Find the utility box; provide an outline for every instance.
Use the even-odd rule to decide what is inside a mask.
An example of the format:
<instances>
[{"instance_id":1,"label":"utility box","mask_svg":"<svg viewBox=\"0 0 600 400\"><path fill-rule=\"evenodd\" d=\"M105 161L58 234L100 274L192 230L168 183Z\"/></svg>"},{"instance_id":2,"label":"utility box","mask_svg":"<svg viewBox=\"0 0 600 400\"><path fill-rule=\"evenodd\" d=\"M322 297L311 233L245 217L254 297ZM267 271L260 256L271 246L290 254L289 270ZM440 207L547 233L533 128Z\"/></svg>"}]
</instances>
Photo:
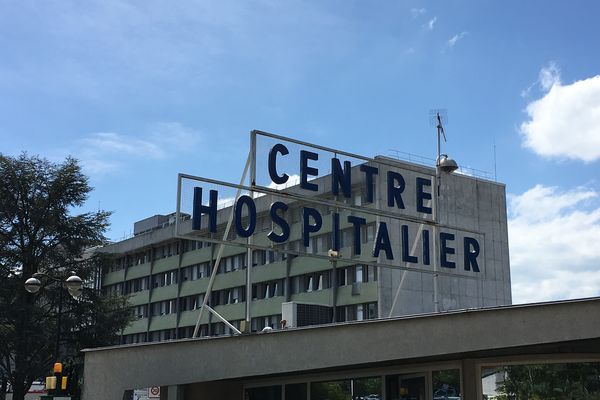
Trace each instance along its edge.
<instances>
[{"instance_id":1,"label":"utility box","mask_svg":"<svg viewBox=\"0 0 600 400\"><path fill-rule=\"evenodd\" d=\"M285 327L292 328L314 325L327 324L332 322L333 312L333 308L327 305L311 303L289 302L284 302L282 305L282 320L286 321Z\"/></svg>"}]
</instances>

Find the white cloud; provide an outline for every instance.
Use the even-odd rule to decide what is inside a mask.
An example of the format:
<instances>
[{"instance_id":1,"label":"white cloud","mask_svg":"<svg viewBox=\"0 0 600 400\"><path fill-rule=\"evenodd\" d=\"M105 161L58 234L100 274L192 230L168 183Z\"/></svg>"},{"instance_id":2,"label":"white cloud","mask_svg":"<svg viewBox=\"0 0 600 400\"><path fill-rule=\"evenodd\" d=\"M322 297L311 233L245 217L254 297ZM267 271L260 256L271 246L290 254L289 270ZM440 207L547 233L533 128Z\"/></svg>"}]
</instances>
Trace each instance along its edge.
<instances>
[{"instance_id":1,"label":"white cloud","mask_svg":"<svg viewBox=\"0 0 600 400\"><path fill-rule=\"evenodd\" d=\"M168 122L162 122L152 126L149 133L140 137L135 137L112 132L102 132L90 134L77 142L71 152L75 156L82 160L82 164L88 173L101 174L117 171L130 161L147 159L156 160L167 159L174 156L183 151L190 151L201 139L201 134L178 123Z\"/></svg>"},{"instance_id":2,"label":"white cloud","mask_svg":"<svg viewBox=\"0 0 600 400\"><path fill-rule=\"evenodd\" d=\"M429 30L433 30L434 28L434 26L437 20L437 16L435 16L431 19L430 19L427 25L427 27Z\"/></svg>"},{"instance_id":3,"label":"white cloud","mask_svg":"<svg viewBox=\"0 0 600 400\"><path fill-rule=\"evenodd\" d=\"M539 75L538 81L539 81L541 87L546 91L550 90L554 85L561 85L560 76L560 71L556 63L552 62L548 66L541 69Z\"/></svg>"},{"instance_id":4,"label":"white cloud","mask_svg":"<svg viewBox=\"0 0 600 400\"><path fill-rule=\"evenodd\" d=\"M447 45L452 48L453 47L455 46L458 41L465 37L465 36L469 33L464 31L455 35L447 41Z\"/></svg>"},{"instance_id":5,"label":"white cloud","mask_svg":"<svg viewBox=\"0 0 600 400\"><path fill-rule=\"evenodd\" d=\"M82 139L82 146L90 149L93 153L112 154L124 154L128 155L143 154L148 157L153 158L160 158L164 157L164 153L162 149L154 143L148 140L133 138L111 132L95 133L86 138Z\"/></svg>"},{"instance_id":6,"label":"white cloud","mask_svg":"<svg viewBox=\"0 0 600 400\"><path fill-rule=\"evenodd\" d=\"M426 9L424 8L412 8L411 10L411 14L413 18L416 18L421 15L425 13L426 11Z\"/></svg>"},{"instance_id":7,"label":"white cloud","mask_svg":"<svg viewBox=\"0 0 600 400\"><path fill-rule=\"evenodd\" d=\"M290 176L289 177L285 184L276 184L272 181L267 187L272 189L281 190L285 189L292 186L298 185L300 182L300 176L296 174L294 174Z\"/></svg>"},{"instance_id":8,"label":"white cloud","mask_svg":"<svg viewBox=\"0 0 600 400\"><path fill-rule=\"evenodd\" d=\"M589 79L580 80L568 85L561 84L560 76L558 67L552 63L547 67L543 68L540 73L538 81L541 88L547 92L543 97L528 104L526 109L529 119L521 124L520 130L523 137L523 145L541 156L581 160L585 162L592 162L600 159L600 74Z\"/></svg>"},{"instance_id":9,"label":"white cloud","mask_svg":"<svg viewBox=\"0 0 600 400\"><path fill-rule=\"evenodd\" d=\"M235 203L235 197L226 197L224 198L218 198L217 203L217 209L221 209L229 207L232 207Z\"/></svg>"},{"instance_id":10,"label":"white cloud","mask_svg":"<svg viewBox=\"0 0 600 400\"><path fill-rule=\"evenodd\" d=\"M597 244L597 239L600 235L600 208L597 191L580 188L562 192L558 188L537 185L523 194L509 196L509 236L513 298L514 303L521 303L596 296L600 295L600 248Z\"/></svg>"}]
</instances>

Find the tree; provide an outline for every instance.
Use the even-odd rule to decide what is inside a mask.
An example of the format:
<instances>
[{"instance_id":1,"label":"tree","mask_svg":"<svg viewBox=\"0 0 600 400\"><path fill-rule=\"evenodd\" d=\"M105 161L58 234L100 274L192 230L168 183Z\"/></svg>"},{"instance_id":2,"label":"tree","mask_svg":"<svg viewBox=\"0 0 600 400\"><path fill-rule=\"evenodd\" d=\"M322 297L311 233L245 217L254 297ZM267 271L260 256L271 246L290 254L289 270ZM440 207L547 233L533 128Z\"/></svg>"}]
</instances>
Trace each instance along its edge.
<instances>
[{"instance_id":1,"label":"tree","mask_svg":"<svg viewBox=\"0 0 600 400\"><path fill-rule=\"evenodd\" d=\"M60 348L67 360L76 370L81 362L79 351L83 346L90 347L113 344L118 333L130 321L126 300L122 298L105 299L94 289L86 290L78 301L71 299L60 285L41 278L44 288L33 295L24 290L24 281L37 272L59 277L73 270L86 282L93 282L97 270L102 260L99 256L84 257L84 251L105 242L104 232L108 225L109 212L103 211L74 214L85 202L92 189L76 160L70 157L61 163L52 163L45 159L23 153L18 157L0 156L0 376L6 376L13 388L13 400L23 399L32 382L49 374L55 357L57 314L58 303L63 295L62 327Z\"/></svg>"},{"instance_id":2,"label":"tree","mask_svg":"<svg viewBox=\"0 0 600 400\"><path fill-rule=\"evenodd\" d=\"M590 400L600 398L600 363L567 363L563 364L518 365L502 367L505 379L499 386L499 399L536 400Z\"/></svg>"}]
</instances>

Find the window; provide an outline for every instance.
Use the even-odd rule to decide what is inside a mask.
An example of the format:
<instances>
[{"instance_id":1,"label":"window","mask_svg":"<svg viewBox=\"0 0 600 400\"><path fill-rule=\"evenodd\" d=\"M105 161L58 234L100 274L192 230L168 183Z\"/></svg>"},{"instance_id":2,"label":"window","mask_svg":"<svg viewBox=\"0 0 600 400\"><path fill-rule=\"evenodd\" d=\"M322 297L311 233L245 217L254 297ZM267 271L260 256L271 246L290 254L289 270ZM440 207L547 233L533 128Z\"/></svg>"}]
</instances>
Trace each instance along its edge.
<instances>
[{"instance_id":1,"label":"window","mask_svg":"<svg viewBox=\"0 0 600 400\"><path fill-rule=\"evenodd\" d=\"M363 306L364 305L360 304L356 306L356 320L360 321L364 320Z\"/></svg>"},{"instance_id":2,"label":"window","mask_svg":"<svg viewBox=\"0 0 600 400\"><path fill-rule=\"evenodd\" d=\"M151 312L152 316L157 316L171 314L177 312L177 302L175 298L170 300L160 301L151 304Z\"/></svg>"},{"instance_id":3,"label":"window","mask_svg":"<svg viewBox=\"0 0 600 400\"><path fill-rule=\"evenodd\" d=\"M253 255L253 266L257 266L264 265L266 260L266 252L263 250L254 250Z\"/></svg>"},{"instance_id":4,"label":"window","mask_svg":"<svg viewBox=\"0 0 600 400\"><path fill-rule=\"evenodd\" d=\"M121 281L121 283L119 283L107 286L104 289L105 293L109 296L117 296L122 294L124 285Z\"/></svg>"},{"instance_id":5,"label":"window","mask_svg":"<svg viewBox=\"0 0 600 400\"><path fill-rule=\"evenodd\" d=\"M362 204L362 197L360 192L355 192L354 197L354 205L359 206L363 205Z\"/></svg>"},{"instance_id":6,"label":"window","mask_svg":"<svg viewBox=\"0 0 600 400\"><path fill-rule=\"evenodd\" d=\"M366 230L366 236L367 242L371 242L374 240L375 234L375 224L371 223L372 224L368 224Z\"/></svg>"},{"instance_id":7,"label":"window","mask_svg":"<svg viewBox=\"0 0 600 400\"><path fill-rule=\"evenodd\" d=\"M365 266L367 269L367 277L368 277L367 281L372 282L377 281L377 267L375 266Z\"/></svg>"},{"instance_id":8,"label":"window","mask_svg":"<svg viewBox=\"0 0 600 400\"><path fill-rule=\"evenodd\" d=\"M360 320L377 318L377 302L368 303L353 305L344 306L340 306L336 307L336 320L339 322Z\"/></svg>"},{"instance_id":9,"label":"window","mask_svg":"<svg viewBox=\"0 0 600 400\"><path fill-rule=\"evenodd\" d=\"M181 269L181 281L184 282L188 280L192 280L192 267L185 267Z\"/></svg>"},{"instance_id":10,"label":"window","mask_svg":"<svg viewBox=\"0 0 600 400\"><path fill-rule=\"evenodd\" d=\"M600 362L589 363L581 362L579 363L537 364L519 365L502 365L492 368L483 368L481 372L482 380L483 395L490 398L529 399L600 399ZM439 371L438 376L434 376L434 385L439 381L438 386L444 383L460 391L460 387L456 382L458 369L448 371Z\"/></svg>"},{"instance_id":11,"label":"window","mask_svg":"<svg viewBox=\"0 0 600 400\"><path fill-rule=\"evenodd\" d=\"M363 282L363 266L361 265L357 265L355 268L355 282Z\"/></svg>"},{"instance_id":12,"label":"window","mask_svg":"<svg viewBox=\"0 0 600 400\"><path fill-rule=\"evenodd\" d=\"M352 400L351 380L347 380L320 382L312 382L310 386L310 396L311 400L327 400L331 399L348 400Z\"/></svg>"},{"instance_id":13,"label":"window","mask_svg":"<svg viewBox=\"0 0 600 400\"><path fill-rule=\"evenodd\" d=\"M146 304L142 304L144 305L140 305L132 307L132 314L134 318L139 319L148 317L148 305Z\"/></svg>"},{"instance_id":14,"label":"window","mask_svg":"<svg viewBox=\"0 0 600 400\"><path fill-rule=\"evenodd\" d=\"M306 400L307 396L307 383L298 383L296 384L285 384L285 400Z\"/></svg>"},{"instance_id":15,"label":"window","mask_svg":"<svg viewBox=\"0 0 600 400\"><path fill-rule=\"evenodd\" d=\"M274 386L269 386L265 387L253 388L246 389L245 398L247 400L282 400L282 388L279 384ZM306 399L306 396L303 397Z\"/></svg>"},{"instance_id":16,"label":"window","mask_svg":"<svg viewBox=\"0 0 600 400\"><path fill-rule=\"evenodd\" d=\"M435 399L440 398L461 398L460 369L451 369L449 370L433 371L432 374L433 395Z\"/></svg>"}]
</instances>

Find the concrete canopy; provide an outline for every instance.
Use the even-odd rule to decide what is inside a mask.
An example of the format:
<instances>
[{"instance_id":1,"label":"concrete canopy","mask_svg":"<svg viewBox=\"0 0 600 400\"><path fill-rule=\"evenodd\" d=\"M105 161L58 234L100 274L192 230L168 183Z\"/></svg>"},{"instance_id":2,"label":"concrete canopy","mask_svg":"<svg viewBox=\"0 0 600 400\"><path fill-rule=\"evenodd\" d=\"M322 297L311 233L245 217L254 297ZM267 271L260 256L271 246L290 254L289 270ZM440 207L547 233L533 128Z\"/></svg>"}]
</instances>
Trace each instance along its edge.
<instances>
[{"instance_id":1,"label":"concrete canopy","mask_svg":"<svg viewBox=\"0 0 600 400\"><path fill-rule=\"evenodd\" d=\"M501 357L511 358L537 354L571 356L578 354L600 360L600 298L490 308L348 323L235 336L183 340L85 350L84 400L121 399L125 390L154 386L172 386L214 381L257 378L269 376L289 376L326 370L330 371L442 360L468 360ZM475 398L473 379L465 384L465 399Z\"/></svg>"}]
</instances>

